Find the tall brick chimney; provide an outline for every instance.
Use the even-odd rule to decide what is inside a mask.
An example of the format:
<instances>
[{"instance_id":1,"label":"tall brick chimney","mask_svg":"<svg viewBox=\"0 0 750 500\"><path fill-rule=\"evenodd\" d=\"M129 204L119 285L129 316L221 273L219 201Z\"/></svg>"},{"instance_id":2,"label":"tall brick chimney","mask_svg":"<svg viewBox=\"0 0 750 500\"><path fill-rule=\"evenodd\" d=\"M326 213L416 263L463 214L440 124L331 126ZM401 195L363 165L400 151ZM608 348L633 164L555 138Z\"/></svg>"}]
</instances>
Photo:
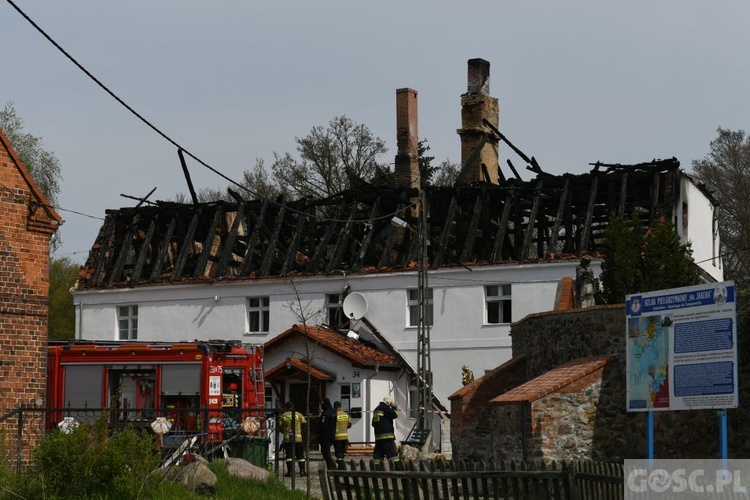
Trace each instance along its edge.
<instances>
[{"instance_id":1,"label":"tall brick chimney","mask_svg":"<svg viewBox=\"0 0 750 500\"><path fill-rule=\"evenodd\" d=\"M417 91L409 88L396 89L396 105L397 151L395 158L394 174L396 187L407 188L420 188L420 177L418 157L418 116Z\"/></svg>"},{"instance_id":2,"label":"tall brick chimney","mask_svg":"<svg viewBox=\"0 0 750 500\"><path fill-rule=\"evenodd\" d=\"M461 138L461 151L462 181L470 184L479 181L486 181L480 165L486 164L490 182L497 184L499 175L498 164L498 141L491 137L490 129L483 124L483 118L497 128L499 123L499 104L497 99L490 96L490 63L482 59L469 59L468 64L467 93L461 95L462 117L462 128L457 130ZM485 135L489 134L480 149L477 151Z\"/></svg>"}]
</instances>

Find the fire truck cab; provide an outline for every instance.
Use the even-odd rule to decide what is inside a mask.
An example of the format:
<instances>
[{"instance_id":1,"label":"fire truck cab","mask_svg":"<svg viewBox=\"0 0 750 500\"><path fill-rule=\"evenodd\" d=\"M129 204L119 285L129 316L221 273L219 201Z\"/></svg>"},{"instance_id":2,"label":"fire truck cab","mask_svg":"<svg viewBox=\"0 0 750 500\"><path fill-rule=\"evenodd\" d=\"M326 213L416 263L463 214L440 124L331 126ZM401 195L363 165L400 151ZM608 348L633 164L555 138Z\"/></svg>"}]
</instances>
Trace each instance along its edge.
<instances>
[{"instance_id":1,"label":"fire truck cab","mask_svg":"<svg viewBox=\"0 0 750 500\"><path fill-rule=\"evenodd\" d=\"M175 430L206 433L210 441L221 441L223 432L228 427L235 426L248 416L263 416L265 386L263 375L263 355L261 346L244 345L237 341L202 341L174 343L136 342L71 341L67 342L50 342L48 346L47 383L47 407L54 409L47 419L48 429L64 418L91 410L108 411L111 424L128 422L145 427L157 417L167 417Z\"/></svg>"}]
</instances>

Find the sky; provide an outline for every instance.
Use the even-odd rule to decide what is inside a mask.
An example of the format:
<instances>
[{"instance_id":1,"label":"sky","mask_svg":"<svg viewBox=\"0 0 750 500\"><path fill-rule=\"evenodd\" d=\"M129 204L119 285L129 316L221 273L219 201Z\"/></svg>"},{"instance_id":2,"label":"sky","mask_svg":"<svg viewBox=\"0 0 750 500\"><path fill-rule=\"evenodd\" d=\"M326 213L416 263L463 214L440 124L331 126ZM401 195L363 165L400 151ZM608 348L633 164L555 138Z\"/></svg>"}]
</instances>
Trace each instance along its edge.
<instances>
[{"instance_id":1,"label":"sky","mask_svg":"<svg viewBox=\"0 0 750 500\"><path fill-rule=\"evenodd\" d=\"M460 162L460 96L467 90L467 60L480 57L490 62L490 94L500 100L500 131L528 156L534 156L544 170L553 174L589 172L591 162L630 164L675 156L689 172L691 161L705 157L718 128L745 129L750 125L750 66L748 62L750 2L681 0L610 2L589 0L520 2L435 0L356 2L338 0L281 2L165 0L105 2L99 0L12 0L21 10L94 76L172 140L216 170L237 181L261 158L270 166L274 153L295 152L295 138L341 114L365 125L390 148L378 161L392 164L396 145L395 98L397 88L409 87L418 91L420 137L427 140L436 159ZM138 203L121 195L144 196L156 187L152 200L166 200L188 191L175 146L139 120L67 59L6 1L0 0L0 45L3 49L0 107L12 100L27 132L44 138L44 146L60 159L63 177L58 207L65 222L61 229L63 245L53 256L84 263L107 211ZM195 188L226 188L228 182L188 157L188 165ZM508 157L521 169L525 165L507 146L500 146L501 169ZM530 171L520 170L525 181L533 177Z\"/></svg>"}]
</instances>

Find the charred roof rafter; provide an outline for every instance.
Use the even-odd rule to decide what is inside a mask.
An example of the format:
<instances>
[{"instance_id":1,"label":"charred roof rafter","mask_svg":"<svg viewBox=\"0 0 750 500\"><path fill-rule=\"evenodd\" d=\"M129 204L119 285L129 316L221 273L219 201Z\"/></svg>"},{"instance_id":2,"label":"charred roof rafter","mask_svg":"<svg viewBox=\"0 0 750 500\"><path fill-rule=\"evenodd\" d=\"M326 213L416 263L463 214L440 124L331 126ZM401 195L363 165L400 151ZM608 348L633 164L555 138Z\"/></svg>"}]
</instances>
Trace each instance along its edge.
<instances>
[{"instance_id":1,"label":"charred roof rafter","mask_svg":"<svg viewBox=\"0 0 750 500\"><path fill-rule=\"evenodd\" d=\"M349 273L415 269L418 216L413 204L418 190L378 187L359 182L354 188L323 200L302 199L282 205L269 201L240 199L195 205L164 202L109 211L79 277L78 288L97 288L146 285L152 283L247 279L280 276L323 275L339 270ZM509 177L502 186L484 182L454 187L426 187L428 258L431 268L464 265L483 265L578 257L582 252L596 253L601 247L603 233L611 213L623 214L638 213L645 226L656 218L672 215L679 192L679 163L675 158L634 165L607 165L598 162L588 174L553 176L540 173L529 182ZM394 214L405 220L413 229L397 228L390 223Z\"/></svg>"}]
</instances>

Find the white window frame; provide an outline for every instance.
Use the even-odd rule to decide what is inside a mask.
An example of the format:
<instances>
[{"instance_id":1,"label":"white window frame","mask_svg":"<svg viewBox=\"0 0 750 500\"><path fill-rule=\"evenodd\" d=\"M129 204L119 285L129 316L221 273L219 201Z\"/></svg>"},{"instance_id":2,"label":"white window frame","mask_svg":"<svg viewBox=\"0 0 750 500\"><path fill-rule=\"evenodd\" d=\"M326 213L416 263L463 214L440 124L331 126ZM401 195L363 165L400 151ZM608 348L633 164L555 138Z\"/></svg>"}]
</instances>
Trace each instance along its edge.
<instances>
[{"instance_id":1,"label":"white window frame","mask_svg":"<svg viewBox=\"0 0 750 500\"><path fill-rule=\"evenodd\" d=\"M259 334L264 335L270 333L270 297L266 296L260 296L256 297L248 297L246 301L246 308L247 334ZM253 327L257 324L257 328Z\"/></svg>"},{"instance_id":2,"label":"white window frame","mask_svg":"<svg viewBox=\"0 0 750 500\"><path fill-rule=\"evenodd\" d=\"M343 310L343 294L339 293L327 293L325 297L326 305L326 320L328 325L332 328L338 330L349 330L350 322ZM340 325L337 316L341 318Z\"/></svg>"},{"instance_id":3,"label":"white window frame","mask_svg":"<svg viewBox=\"0 0 750 500\"><path fill-rule=\"evenodd\" d=\"M512 287L510 283L497 283L499 284L487 285L484 287L485 291L485 325L497 325L508 324L512 322ZM498 321L491 321L491 317L497 315ZM497 308L497 311L491 313L490 308ZM506 307L507 311L508 318L505 317Z\"/></svg>"},{"instance_id":4,"label":"white window frame","mask_svg":"<svg viewBox=\"0 0 750 500\"><path fill-rule=\"evenodd\" d=\"M117 306L118 324L117 336L118 340L137 340L138 336L138 305Z\"/></svg>"},{"instance_id":5,"label":"white window frame","mask_svg":"<svg viewBox=\"0 0 750 500\"><path fill-rule=\"evenodd\" d=\"M419 290L415 288L416 289L407 289L406 293L407 305L407 326L415 328L419 326ZM428 300L428 315L427 322L429 326L434 326L434 310L433 301L434 293L433 288L429 287L427 292Z\"/></svg>"}]
</instances>

